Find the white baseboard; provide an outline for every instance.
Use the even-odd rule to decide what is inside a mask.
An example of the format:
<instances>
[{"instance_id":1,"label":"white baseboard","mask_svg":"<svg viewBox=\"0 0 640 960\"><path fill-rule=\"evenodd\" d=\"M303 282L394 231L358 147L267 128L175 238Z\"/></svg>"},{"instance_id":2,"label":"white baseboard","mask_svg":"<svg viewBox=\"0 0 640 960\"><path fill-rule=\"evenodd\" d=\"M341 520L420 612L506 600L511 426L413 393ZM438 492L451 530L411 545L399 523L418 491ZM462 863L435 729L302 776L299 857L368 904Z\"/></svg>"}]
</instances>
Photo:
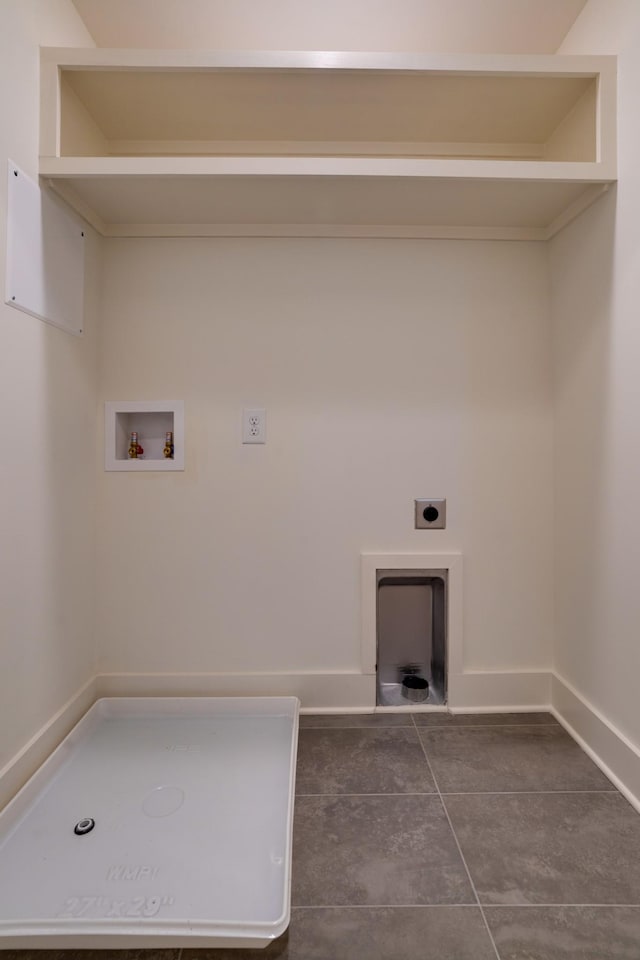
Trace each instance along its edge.
<instances>
[{"instance_id":1,"label":"white baseboard","mask_svg":"<svg viewBox=\"0 0 640 960\"><path fill-rule=\"evenodd\" d=\"M48 757L97 699L97 678L93 677L74 694L47 723L43 725L25 745L0 771L0 810L8 803Z\"/></svg>"},{"instance_id":2,"label":"white baseboard","mask_svg":"<svg viewBox=\"0 0 640 960\"><path fill-rule=\"evenodd\" d=\"M350 710L372 711L375 705L375 676L356 673L308 674L248 674L103 674L98 677L98 696L104 697L115 696L297 696L305 709L312 709L339 712Z\"/></svg>"},{"instance_id":3,"label":"white baseboard","mask_svg":"<svg viewBox=\"0 0 640 960\"><path fill-rule=\"evenodd\" d=\"M477 671L449 675L448 706L453 713L472 712L518 712L548 709L551 699L551 673L547 671L519 671L491 672Z\"/></svg>"},{"instance_id":4,"label":"white baseboard","mask_svg":"<svg viewBox=\"0 0 640 960\"><path fill-rule=\"evenodd\" d=\"M258 674L124 674L103 674L97 677L100 696L298 696L303 710L321 712L372 712L376 707L375 674L342 673ZM551 674L545 671L530 672L482 672L453 675L449 681L449 707L453 712L476 711L528 711L549 709Z\"/></svg>"},{"instance_id":5,"label":"white baseboard","mask_svg":"<svg viewBox=\"0 0 640 960\"><path fill-rule=\"evenodd\" d=\"M551 709L556 718L633 806L640 813L640 749L610 722L571 685L557 674L553 674L551 692Z\"/></svg>"}]
</instances>

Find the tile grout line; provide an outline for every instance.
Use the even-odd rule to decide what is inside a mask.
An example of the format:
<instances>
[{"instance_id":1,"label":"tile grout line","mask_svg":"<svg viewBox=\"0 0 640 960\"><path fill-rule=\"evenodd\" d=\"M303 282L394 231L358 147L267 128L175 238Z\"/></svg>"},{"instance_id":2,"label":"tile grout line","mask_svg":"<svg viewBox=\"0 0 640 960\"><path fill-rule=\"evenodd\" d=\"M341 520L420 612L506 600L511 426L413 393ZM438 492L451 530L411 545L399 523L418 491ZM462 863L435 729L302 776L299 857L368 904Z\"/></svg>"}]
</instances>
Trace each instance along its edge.
<instances>
[{"instance_id":1,"label":"tile grout line","mask_svg":"<svg viewBox=\"0 0 640 960\"><path fill-rule=\"evenodd\" d=\"M500 723L484 724L436 724L416 723L416 728L425 730L427 732L443 731L452 732L463 731L471 729L493 730L506 728L513 729L550 728L557 729L563 729L559 723L531 723L527 724L523 723L519 724Z\"/></svg>"},{"instance_id":2,"label":"tile grout line","mask_svg":"<svg viewBox=\"0 0 640 960\"><path fill-rule=\"evenodd\" d=\"M498 796L555 795L583 795L587 794L606 795L614 795L619 793L614 786L612 789L602 790L546 790L496 791L443 791L440 796Z\"/></svg>"},{"instance_id":3,"label":"tile grout line","mask_svg":"<svg viewBox=\"0 0 640 960\"><path fill-rule=\"evenodd\" d=\"M420 723L414 721L401 724L379 724L361 725L349 724L301 725L299 730L323 730L340 729L363 730L398 729L414 728L428 731L453 731L473 729L482 729L487 730L509 728L513 729L532 728L546 728L550 727L563 729L559 723L526 723L456 724L434 724Z\"/></svg>"},{"instance_id":4,"label":"tile grout line","mask_svg":"<svg viewBox=\"0 0 640 960\"><path fill-rule=\"evenodd\" d=\"M377 797L405 797L414 796L437 797L437 793L435 790L430 792L421 791L409 792L394 792L372 793L361 792L355 793L338 792L334 793L329 792L315 793L297 793L296 797Z\"/></svg>"},{"instance_id":5,"label":"tile grout line","mask_svg":"<svg viewBox=\"0 0 640 960\"><path fill-rule=\"evenodd\" d=\"M417 910L428 909L456 909L460 908L473 909L477 909L478 903L446 903L404 904L392 903L368 904L310 904L306 905L302 904L292 907L292 910L355 910L400 909L413 909Z\"/></svg>"},{"instance_id":6,"label":"tile grout line","mask_svg":"<svg viewBox=\"0 0 640 960\"><path fill-rule=\"evenodd\" d=\"M467 874L472 891L476 899L489 939L494 951L497 960L501 960L494 938L489 927L488 922L469 869L457 836L452 823L437 781L429 760L425 746L419 734L418 727L414 720L414 724L427 766L437 791L438 796L451 831L465 870Z\"/></svg>"},{"instance_id":7,"label":"tile grout line","mask_svg":"<svg viewBox=\"0 0 640 960\"><path fill-rule=\"evenodd\" d=\"M367 793L362 791L357 793L348 792L333 792L311 793L299 792L294 795L297 797L356 797L360 796L373 797L402 797L415 796L434 797L479 796L490 797L494 796L565 795L602 795L606 796L619 795L619 791L614 788L608 790L533 790L511 791L441 791L437 789L433 791L390 792ZM424 754L424 746L422 748Z\"/></svg>"},{"instance_id":8,"label":"tile grout line","mask_svg":"<svg viewBox=\"0 0 640 960\"><path fill-rule=\"evenodd\" d=\"M524 903L502 904L486 904L485 908L490 910L503 909L541 908L546 909L558 907L564 909L576 907L577 908L628 908L636 910L640 909L640 903L597 903Z\"/></svg>"},{"instance_id":9,"label":"tile grout line","mask_svg":"<svg viewBox=\"0 0 640 960\"><path fill-rule=\"evenodd\" d=\"M366 904L298 904L291 907L292 911L303 910L345 910L410 909L420 910L425 909L456 909L460 908L475 909L479 907L486 910L534 909L539 908L544 909L559 908L563 909L576 908L626 908L634 910L640 910L640 903L519 903L505 904L487 904L483 905L476 903L444 903L410 904L386 903Z\"/></svg>"}]
</instances>

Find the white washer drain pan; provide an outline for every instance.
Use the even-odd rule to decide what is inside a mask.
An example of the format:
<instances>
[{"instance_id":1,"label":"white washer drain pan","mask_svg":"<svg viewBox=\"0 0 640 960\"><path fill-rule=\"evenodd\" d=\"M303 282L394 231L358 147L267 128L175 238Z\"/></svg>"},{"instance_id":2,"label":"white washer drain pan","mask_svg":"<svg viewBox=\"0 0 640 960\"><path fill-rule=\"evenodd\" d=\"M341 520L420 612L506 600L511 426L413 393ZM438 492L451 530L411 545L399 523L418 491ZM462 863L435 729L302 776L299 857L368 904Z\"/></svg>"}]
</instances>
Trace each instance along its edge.
<instances>
[{"instance_id":1,"label":"white washer drain pan","mask_svg":"<svg viewBox=\"0 0 640 960\"><path fill-rule=\"evenodd\" d=\"M294 698L117 698L98 701L0 816L0 947L110 948L171 946L262 947L281 934L289 923L292 823L299 702ZM96 826L83 836L73 833L76 823L93 818Z\"/></svg>"}]
</instances>

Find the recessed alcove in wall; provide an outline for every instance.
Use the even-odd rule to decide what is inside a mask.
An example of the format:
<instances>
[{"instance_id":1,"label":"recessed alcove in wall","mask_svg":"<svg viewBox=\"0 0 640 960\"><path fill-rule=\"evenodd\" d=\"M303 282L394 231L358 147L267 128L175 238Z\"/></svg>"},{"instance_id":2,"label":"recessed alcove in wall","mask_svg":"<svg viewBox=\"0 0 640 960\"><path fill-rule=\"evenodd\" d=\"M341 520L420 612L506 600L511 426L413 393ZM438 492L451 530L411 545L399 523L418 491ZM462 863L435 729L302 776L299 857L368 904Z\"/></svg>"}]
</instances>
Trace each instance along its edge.
<instances>
[{"instance_id":1,"label":"recessed alcove in wall","mask_svg":"<svg viewBox=\"0 0 640 960\"><path fill-rule=\"evenodd\" d=\"M377 570L377 621L376 704L380 706L405 706L415 703L443 706L447 701L447 570L429 568L421 570Z\"/></svg>"},{"instance_id":2,"label":"recessed alcove in wall","mask_svg":"<svg viewBox=\"0 0 640 960\"><path fill-rule=\"evenodd\" d=\"M378 638L378 592L381 573L387 576L403 573L405 577L411 578L412 573L435 571L447 580L445 620L447 627L447 676L442 678L442 685L449 684L449 706L457 706L451 700L451 677L462 675L462 556L458 554L435 554L361 554L361 592L362 626L361 647L362 673L372 675L377 674ZM420 704L407 702L407 709L420 709ZM453 695L455 701L455 684Z\"/></svg>"},{"instance_id":3,"label":"recessed alcove in wall","mask_svg":"<svg viewBox=\"0 0 640 960\"><path fill-rule=\"evenodd\" d=\"M105 406L105 471L184 471L184 405L182 401L106 401ZM145 452L142 457L130 458L128 454L131 432L137 432L139 442ZM173 435L173 458L164 457L165 437L170 430Z\"/></svg>"}]
</instances>

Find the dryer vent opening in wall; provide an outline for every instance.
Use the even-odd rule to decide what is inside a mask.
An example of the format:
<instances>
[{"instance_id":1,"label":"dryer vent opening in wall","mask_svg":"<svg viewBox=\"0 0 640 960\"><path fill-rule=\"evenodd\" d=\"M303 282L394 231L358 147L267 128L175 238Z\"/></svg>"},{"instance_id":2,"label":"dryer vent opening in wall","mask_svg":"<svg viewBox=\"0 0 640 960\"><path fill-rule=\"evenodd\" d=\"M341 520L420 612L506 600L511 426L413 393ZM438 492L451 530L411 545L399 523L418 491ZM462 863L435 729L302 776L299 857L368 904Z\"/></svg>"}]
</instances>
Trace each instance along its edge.
<instances>
[{"instance_id":1,"label":"dryer vent opening in wall","mask_svg":"<svg viewBox=\"0 0 640 960\"><path fill-rule=\"evenodd\" d=\"M447 632L446 628L447 592L447 570L399 570L377 570L377 706L441 705L446 703Z\"/></svg>"}]
</instances>

